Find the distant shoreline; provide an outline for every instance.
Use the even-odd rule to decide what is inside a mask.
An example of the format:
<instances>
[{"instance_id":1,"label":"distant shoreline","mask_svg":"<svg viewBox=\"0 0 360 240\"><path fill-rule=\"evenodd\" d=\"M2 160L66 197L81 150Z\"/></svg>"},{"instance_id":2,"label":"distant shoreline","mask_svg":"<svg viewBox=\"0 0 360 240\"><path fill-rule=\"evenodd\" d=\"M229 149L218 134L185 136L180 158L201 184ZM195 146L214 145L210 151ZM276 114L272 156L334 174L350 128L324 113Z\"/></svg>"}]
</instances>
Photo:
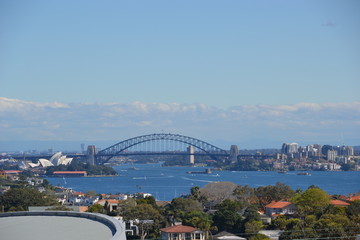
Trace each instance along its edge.
<instances>
[{"instance_id":1,"label":"distant shoreline","mask_svg":"<svg viewBox=\"0 0 360 240\"><path fill-rule=\"evenodd\" d=\"M116 175L88 175L83 177L110 177L119 176L123 176L118 174Z\"/></svg>"},{"instance_id":2,"label":"distant shoreline","mask_svg":"<svg viewBox=\"0 0 360 240\"><path fill-rule=\"evenodd\" d=\"M124 175L120 175L119 174L115 175L95 175L79 176L74 176L68 175L70 176L65 175L67 176L61 175L62 176L46 175L42 175L41 177L57 178L82 178L97 177L109 177L122 176Z\"/></svg>"}]
</instances>

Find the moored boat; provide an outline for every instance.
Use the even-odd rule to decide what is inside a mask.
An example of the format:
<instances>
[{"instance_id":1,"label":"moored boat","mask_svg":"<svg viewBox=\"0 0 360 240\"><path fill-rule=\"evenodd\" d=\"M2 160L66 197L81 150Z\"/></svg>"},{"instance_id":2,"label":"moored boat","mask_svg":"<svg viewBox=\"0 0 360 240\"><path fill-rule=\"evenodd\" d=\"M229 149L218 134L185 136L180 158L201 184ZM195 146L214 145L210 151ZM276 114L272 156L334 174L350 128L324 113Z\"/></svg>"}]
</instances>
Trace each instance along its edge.
<instances>
[{"instance_id":1,"label":"moored boat","mask_svg":"<svg viewBox=\"0 0 360 240\"><path fill-rule=\"evenodd\" d=\"M302 175L311 176L311 174L307 172L300 172L296 174L298 175Z\"/></svg>"}]
</instances>

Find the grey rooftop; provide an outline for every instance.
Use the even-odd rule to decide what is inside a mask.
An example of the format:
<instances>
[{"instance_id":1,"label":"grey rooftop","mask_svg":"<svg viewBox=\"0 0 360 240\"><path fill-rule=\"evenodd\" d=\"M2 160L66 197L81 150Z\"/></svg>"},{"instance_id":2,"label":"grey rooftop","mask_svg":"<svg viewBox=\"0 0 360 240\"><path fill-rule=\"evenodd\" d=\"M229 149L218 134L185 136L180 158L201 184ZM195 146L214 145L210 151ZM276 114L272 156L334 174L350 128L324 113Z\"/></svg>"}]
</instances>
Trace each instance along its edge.
<instances>
[{"instance_id":1,"label":"grey rooftop","mask_svg":"<svg viewBox=\"0 0 360 240\"><path fill-rule=\"evenodd\" d=\"M44 211L40 212L10 212L0 214L0 224L1 240L8 240L29 239L46 240L44 239L56 240L64 240L62 239L73 240L83 239L92 240L126 240L125 231L125 227L117 220L103 214L85 213L66 211Z\"/></svg>"}]
</instances>

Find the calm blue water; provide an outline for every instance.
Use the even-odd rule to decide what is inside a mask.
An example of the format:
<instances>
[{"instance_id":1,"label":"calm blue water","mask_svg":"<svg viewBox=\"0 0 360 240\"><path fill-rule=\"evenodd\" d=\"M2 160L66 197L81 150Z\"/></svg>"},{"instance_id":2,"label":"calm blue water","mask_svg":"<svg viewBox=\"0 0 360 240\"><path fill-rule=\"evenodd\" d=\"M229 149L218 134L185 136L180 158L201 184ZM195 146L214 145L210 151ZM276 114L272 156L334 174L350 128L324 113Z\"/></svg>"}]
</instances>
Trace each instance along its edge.
<instances>
[{"instance_id":1,"label":"calm blue water","mask_svg":"<svg viewBox=\"0 0 360 240\"><path fill-rule=\"evenodd\" d=\"M285 183L295 190L299 188L305 191L311 184L316 185L330 194L346 194L360 192L360 172L309 172L312 176L297 175L297 172L289 172L285 174L280 174L276 172L234 171L214 171L213 174L187 174L186 171L202 171L206 168L198 167L163 167L159 164L124 164L113 168L121 175L114 177L97 177L75 178L66 178L65 181L61 178L47 178L51 184L58 185L71 188L76 191L85 192L92 189L98 193L128 193L143 192L150 193L159 200L170 200L183 194L188 194L191 187L196 186L201 187L211 182L222 181L228 181L242 185L247 185L254 187L273 185L277 182ZM138 170L129 170L134 167Z\"/></svg>"}]
</instances>

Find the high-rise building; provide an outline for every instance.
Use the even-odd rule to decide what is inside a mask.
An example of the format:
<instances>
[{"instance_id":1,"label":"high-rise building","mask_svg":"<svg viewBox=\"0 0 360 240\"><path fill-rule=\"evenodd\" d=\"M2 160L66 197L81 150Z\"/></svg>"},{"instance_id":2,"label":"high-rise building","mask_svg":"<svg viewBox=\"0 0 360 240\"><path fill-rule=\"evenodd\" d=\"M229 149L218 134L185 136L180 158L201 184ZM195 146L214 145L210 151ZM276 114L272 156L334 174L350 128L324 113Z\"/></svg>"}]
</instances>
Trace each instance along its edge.
<instances>
[{"instance_id":1,"label":"high-rise building","mask_svg":"<svg viewBox=\"0 0 360 240\"><path fill-rule=\"evenodd\" d=\"M345 155L349 156L353 156L354 154L354 148L351 146L347 146L345 153L347 153Z\"/></svg>"},{"instance_id":2,"label":"high-rise building","mask_svg":"<svg viewBox=\"0 0 360 240\"><path fill-rule=\"evenodd\" d=\"M352 156L354 155L354 151L353 147L349 146L342 146L340 149L340 153L337 154L347 156Z\"/></svg>"},{"instance_id":3,"label":"high-rise building","mask_svg":"<svg viewBox=\"0 0 360 240\"><path fill-rule=\"evenodd\" d=\"M314 144L313 147L315 156L321 157L322 155L322 146L319 144Z\"/></svg>"},{"instance_id":4,"label":"high-rise building","mask_svg":"<svg viewBox=\"0 0 360 240\"><path fill-rule=\"evenodd\" d=\"M328 150L327 153L327 160L330 161L334 161L336 160L337 152L336 150Z\"/></svg>"},{"instance_id":5,"label":"high-rise building","mask_svg":"<svg viewBox=\"0 0 360 240\"><path fill-rule=\"evenodd\" d=\"M306 151L309 152L313 152L314 146L312 145L307 145L306 147Z\"/></svg>"},{"instance_id":6,"label":"high-rise building","mask_svg":"<svg viewBox=\"0 0 360 240\"><path fill-rule=\"evenodd\" d=\"M298 144L296 143L284 143L282 146L282 153L289 154L293 153L297 153L298 151Z\"/></svg>"}]
</instances>

